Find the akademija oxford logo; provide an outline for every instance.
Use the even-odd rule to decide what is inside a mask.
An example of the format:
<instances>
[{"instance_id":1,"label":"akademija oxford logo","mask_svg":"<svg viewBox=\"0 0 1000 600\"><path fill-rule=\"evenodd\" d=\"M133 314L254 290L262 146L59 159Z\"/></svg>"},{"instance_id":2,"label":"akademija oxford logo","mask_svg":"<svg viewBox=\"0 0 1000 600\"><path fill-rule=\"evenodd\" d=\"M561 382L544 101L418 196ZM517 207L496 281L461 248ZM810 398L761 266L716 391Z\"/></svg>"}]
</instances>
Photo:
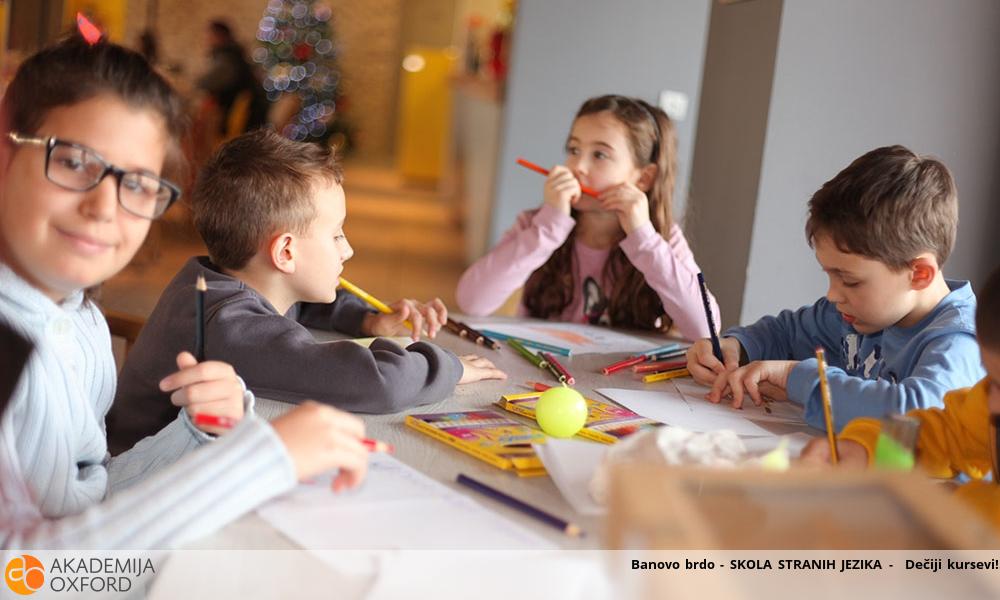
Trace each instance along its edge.
<instances>
[{"instance_id":1,"label":"akademija oxford logo","mask_svg":"<svg viewBox=\"0 0 1000 600\"><path fill-rule=\"evenodd\" d=\"M11 559L7 564L5 570L5 579L7 587L12 591L20 595L30 595L41 589L45 581L45 572L42 563L34 556L26 554Z\"/></svg>"}]
</instances>

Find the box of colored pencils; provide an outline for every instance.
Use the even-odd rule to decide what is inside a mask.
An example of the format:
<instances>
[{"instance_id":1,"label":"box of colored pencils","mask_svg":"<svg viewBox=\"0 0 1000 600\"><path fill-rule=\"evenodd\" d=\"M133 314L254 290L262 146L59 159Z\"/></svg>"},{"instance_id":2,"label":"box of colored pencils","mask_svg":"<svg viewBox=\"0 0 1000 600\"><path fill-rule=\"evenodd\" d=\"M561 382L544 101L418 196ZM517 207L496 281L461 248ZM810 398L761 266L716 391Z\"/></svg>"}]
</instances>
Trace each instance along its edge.
<instances>
[{"instance_id":1,"label":"box of colored pencils","mask_svg":"<svg viewBox=\"0 0 1000 600\"><path fill-rule=\"evenodd\" d=\"M632 411L616 404L585 398L588 405L588 416L584 426L577 435L586 439L606 444L612 444L627 436L642 430L661 426L662 423L643 417ZM504 394L496 404L503 409L535 420L535 407L541 392L530 392L521 394Z\"/></svg>"}]
</instances>

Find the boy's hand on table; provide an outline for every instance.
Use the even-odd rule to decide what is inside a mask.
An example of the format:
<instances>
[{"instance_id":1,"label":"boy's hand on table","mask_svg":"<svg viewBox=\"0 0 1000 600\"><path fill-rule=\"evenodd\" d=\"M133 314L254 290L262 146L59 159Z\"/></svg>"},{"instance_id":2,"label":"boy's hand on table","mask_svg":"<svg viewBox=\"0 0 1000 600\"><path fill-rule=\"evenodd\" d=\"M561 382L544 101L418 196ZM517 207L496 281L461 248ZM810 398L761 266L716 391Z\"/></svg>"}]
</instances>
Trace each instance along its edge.
<instances>
[{"instance_id":1,"label":"boy's hand on table","mask_svg":"<svg viewBox=\"0 0 1000 600\"><path fill-rule=\"evenodd\" d=\"M741 408L746 395L749 395L753 403L760 407L763 403L766 395L772 398L777 390L785 390L790 372L799 361L775 361L754 361L733 371L720 374L715 380L710 391L706 395L706 399L714 403L720 402L728 393L732 398L732 407ZM765 386L765 392L771 392L768 394L762 393L761 386L765 384L770 384Z\"/></svg>"},{"instance_id":2,"label":"boy's hand on table","mask_svg":"<svg viewBox=\"0 0 1000 600\"><path fill-rule=\"evenodd\" d=\"M837 440L838 464L835 466L842 467L865 468L869 461L868 451L863 445L851 440ZM802 464L817 466L832 466L830 447L826 437L812 439L803 449L799 459Z\"/></svg>"},{"instance_id":3,"label":"boy's hand on table","mask_svg":"<svg viewBox=\"0 0 1000 600\"><path fill-rule=\"evenodd\" d=\"M311 401L308 401L270 423L284 445L295 467L297 477L301 482L336 467L339 471L333 482L333 491L339 491L356 487L363 481L367 471L369 451L362 443L365 433L364 423L355 416L340 410Z\"/></svg>"},{"instance_id":4,"label":"boy's hand on table","mask_svg":"<svg viewBox=\"0 0 1000 600\"><path fill-rule=\"evenodd\" d=\"M474 355L465 355L459 357L464 369L458 384L462 384L471 383L483 380L492 379L504 380L507 379L507 374L500 370L488 359Z\"/></svg>"},{"instance_id":5,"label":"boy's hand on table","mask_svg":"<svg viewBox=\"0 0 1000 600\"><path fill-rule=\"evenodd\" d=\"M725 373L733 371L739 368L742 348L738 340L734 338L720 338L720 343L725 363L720 362L714 355L710 338L704 338L695 342L687 351L687 367L695 381L704 385L713 385L719 376Z\"/></svg>"},{"instance_id":6,"label":"boy's hand on table","mask_svg":"<svg viewBox=\"0 0 1000 600\"><path fill-rule=\"evenodd\" d=\"M176 359L178 371L162 379L159 385L162 392L171 392L171 401L174 405L183 407L192 418L197 414L202 414L225 417L238 421L244 416L244 389L231 365L218 361L206 361L199 363L190 352L181 352ZM220 435L227 430L216 426L196 425L198 429L213 435Z\"/></svg>"}]
</instances>

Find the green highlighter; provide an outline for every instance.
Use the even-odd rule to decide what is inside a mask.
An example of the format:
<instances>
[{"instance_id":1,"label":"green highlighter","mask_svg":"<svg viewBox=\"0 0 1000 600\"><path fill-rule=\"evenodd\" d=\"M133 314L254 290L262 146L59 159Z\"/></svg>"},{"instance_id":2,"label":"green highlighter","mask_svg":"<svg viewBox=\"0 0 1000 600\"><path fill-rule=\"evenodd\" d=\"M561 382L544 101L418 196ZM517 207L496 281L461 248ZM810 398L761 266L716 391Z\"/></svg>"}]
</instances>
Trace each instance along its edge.
<instances>
[{"instance_id":1,"label":"green highlighter","mask_svg":"<svg viewBox=\"0 0 1000 600\"><path fill-rule=\"evenodd\" d=\"M915 451L920 422L917 418L901 415L891 415L882 419L880 432L875 450L875 465L879 468L887 470L904 471L912 470L915 464Z\"/></svg>"}]
</instances>

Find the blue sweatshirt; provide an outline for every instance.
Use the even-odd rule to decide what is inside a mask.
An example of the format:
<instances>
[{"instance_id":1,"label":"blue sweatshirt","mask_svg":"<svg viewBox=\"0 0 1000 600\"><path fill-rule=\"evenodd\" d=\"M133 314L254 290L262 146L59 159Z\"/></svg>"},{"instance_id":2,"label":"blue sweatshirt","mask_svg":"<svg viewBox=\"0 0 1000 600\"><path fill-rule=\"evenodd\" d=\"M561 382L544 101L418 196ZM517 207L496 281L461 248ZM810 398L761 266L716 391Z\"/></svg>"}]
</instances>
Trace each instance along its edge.
<instances>
[{"instance_id":1,"label":"blue sweatshirt","mask_svg":"<svg viewBox=\"0 0 1000 600\"><path fill-rule=\"evenodd\" d=\"M805 420L811 426L825 430L815 349L823 346L826 355L835 429L839 431L851 420L858 417L880 417L919 408L941 407L946 391L971 386L985 376L975 336L975 297L969 282L947 280L950 293L920 322L910 327L893 326L873 334L860 334L843 320L833 304L822 298L813 305L763 318L751 326L730 328L723 336L738 339L750 360L798 360L786 383L789 400L803 406Z\"/></svg>"}]
</instances>

